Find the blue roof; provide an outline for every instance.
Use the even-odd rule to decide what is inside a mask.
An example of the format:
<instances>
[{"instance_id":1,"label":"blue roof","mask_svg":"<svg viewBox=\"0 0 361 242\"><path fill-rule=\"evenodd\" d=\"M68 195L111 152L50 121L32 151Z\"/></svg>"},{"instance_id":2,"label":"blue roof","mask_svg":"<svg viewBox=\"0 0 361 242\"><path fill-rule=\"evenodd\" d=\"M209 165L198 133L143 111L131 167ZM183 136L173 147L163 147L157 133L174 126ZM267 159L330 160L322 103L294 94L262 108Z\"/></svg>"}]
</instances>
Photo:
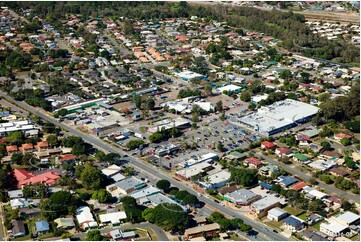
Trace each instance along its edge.
<instances>
[{"instance_id":1,"label":"blue roof","mask_svg":"<svg viewBox=\"0 0 361 242\"><path fill-rule=\"evenodd\" d=\"M50 230L49 225L49 223L45 220L41 220L43 221L39 221L35 223L36 227L36 231L39 232L49 231Z\"/></svg>"},{"instance_id":2,"label":"blue roof","mask_svg":"<svg viewBox=\"0 0 361 242\"><path fill-rule=\"evenodd\" d=\"M266 188L264 189L270 190L272 186L269 184L263 182L259 182L259 184L260 186Z\"/></svg>"},{"instance_id":3,"label":"blue roof","mask_svg":"<svg viewBox=\"0 0 361 242\"><path fill-rule=\"evenodd\" d=\"M291 185L299 181L295 178L290 176L281 176L279 177L281 180L280 184L281 183L286 186L286 187Z\"/></svg>"},{"instance_id":4,"label":"blue roof","mask_svg":"<svg viewBox=\"0 0 361 242\"><path fill-rule=\"evenodd\" d=\"M283 221L288 224L294 227L296 227L302 224L303 223L299 220L291 216L288 217L283 220Z\"/></svg>"}]
</instances>

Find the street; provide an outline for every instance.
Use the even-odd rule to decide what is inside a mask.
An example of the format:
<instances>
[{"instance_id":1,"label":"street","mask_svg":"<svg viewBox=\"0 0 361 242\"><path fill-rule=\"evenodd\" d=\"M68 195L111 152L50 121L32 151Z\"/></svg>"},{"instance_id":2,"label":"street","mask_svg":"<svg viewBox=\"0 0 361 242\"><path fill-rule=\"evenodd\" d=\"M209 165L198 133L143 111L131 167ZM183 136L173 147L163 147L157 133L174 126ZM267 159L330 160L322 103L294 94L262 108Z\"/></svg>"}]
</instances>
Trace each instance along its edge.
<instances>
[{"instance_id":1,"label":"street","mask_svg":"<svg viewBox=\"0 0 361 242\"><path fill-rule=\"evenodd\" d=\"M125 152L106 143L99 139L85 134L60 122L49 116L43 112L37 111L37 109L23 102L16 101L12 98L5 94L4 92L0 91L0 95L7 99L11 102L16 103L20 107L38 116L43 119L52 123L73 134L82 138L87 142L99 148L104 151L108 152L112 152L122 154L126 154ZM268 232L266 236L262 239L262 235L261 231L267 226L264 224L254 221L248 217L235 211L231 209L220 205L213 200L202 197L199 200L209 205L227 215L231 217L238 217L244 220L244 222L252 226L254 230L259 232L257 239L264 240L283 241L288 239L282 235L271 232ZM172 184L182 190L186 190L192 194L197 195L197 193L192 188L187 186L183 183L179 182L163 172L159 170L155 170L154 166L147 163L144 163L133 157L129 156L129 163L137 168L142 172L150 174L150 175L159 179L165 179L169 180ZM270 227L268 231L273 231Z\"/></svg>"}]
</instances>

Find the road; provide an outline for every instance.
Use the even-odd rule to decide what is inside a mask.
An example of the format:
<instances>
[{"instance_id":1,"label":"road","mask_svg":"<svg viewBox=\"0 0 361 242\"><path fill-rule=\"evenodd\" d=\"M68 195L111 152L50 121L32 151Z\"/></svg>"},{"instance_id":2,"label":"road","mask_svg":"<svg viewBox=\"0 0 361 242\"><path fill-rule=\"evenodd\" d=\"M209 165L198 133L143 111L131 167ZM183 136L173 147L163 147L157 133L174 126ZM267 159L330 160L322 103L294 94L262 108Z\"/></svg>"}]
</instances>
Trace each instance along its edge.
<instances>
[{"instance_id":1,"label":"road","mask_svg":"<svg viewBox=\"0 0 361 242\"><path fill-rule=\"evenodd\" d=\"M119 45L114 38L107 34L103 34L102 38L103 36L103 38L106 37L107 37L114 47L118 49L119 50L121 55L123 56L131 54L131 52L124 48Z\"/></svg>"},{"instance_id":2,"label":"road","mask_svg":"<svg viewBox=\"0 0 361 242\"><path fill-rule=\"evenodd\" d=\"M310 178L310 176L297 169L293 168L288 165L282 163L263 155L258 153L254 153L255 156L259 158L263 158L265 161L277 166L281 167L289 173L296 175L305 181L308 181ZM337 195L359 203L360 199L359 196L353 195L341 190L331 186L327 185L320 181L318 181L319 183L317 186L321 188Z\"/></svg>"},{"instance_id":3,"label":"road","mask_svg":"<svg viewBox=\"0 0 361 242\"><path fill-rule=\"evenodd\" d=\"M58 121L48 115L43 111L39 111L39 109L33 107L23 102L16 101L12 98L5 94L4 92L0 91L0 96L2 96L12 103L16 103L20 107L34 114L47 121L52 123L69 132L76 136L80 137L86 142L104 151L116 153L129 155L122 150L106 143L96 137L91 136L81 132ZM239 212L229 208L221 205L217 203L212 199L208 199L204 197L200 197L199 200L221 212L231 217L238 217L244 220L244 222L252 226L254 230L258 231L259 233L257 238L263 240L283 241L288 239L282 235L271 232L268 232L265 236L262 232L266 226L266 225L258 222ZM135 167L142 172L150 175L159 179L165 179L169 180L172 184L182 190L186 190L192 194L197 195L197 193L190 187L181 182L177 181L167 174L159 170L155 170L154 166L148 163L144 163L136 158L129 156L129 163ZM267 228L271 231L274 230L271 228Z\"/></svg>"}]
</instances>

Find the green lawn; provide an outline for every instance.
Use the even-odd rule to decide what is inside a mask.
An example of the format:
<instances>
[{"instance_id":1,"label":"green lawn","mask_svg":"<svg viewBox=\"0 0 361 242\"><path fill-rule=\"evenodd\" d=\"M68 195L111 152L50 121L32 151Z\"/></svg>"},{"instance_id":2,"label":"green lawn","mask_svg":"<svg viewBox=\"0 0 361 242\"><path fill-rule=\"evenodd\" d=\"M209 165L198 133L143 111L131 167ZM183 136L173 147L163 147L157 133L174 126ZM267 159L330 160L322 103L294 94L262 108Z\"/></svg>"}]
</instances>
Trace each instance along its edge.
<instances>
[{"instance_id":1,"label":"green lawn","mask_svg":"<svg viewBox=\"0 0 361 242\"><path fill-rule=\"evenodd\" d=\"M26 235L28 236L20 237L12 239L14 241L27 241L32 240L30 236L31 235Z\"/></svg>"},{"instance_id":2,"label":"green lawn","mask_svg":"<svg viewBox=\"0 0 361 242\"><path fill-rule=\"evenodd\" d=\"M243 241L235 234L234 234L230 236L230 239L234 241Z\"/></svg>"},{"instance_id":3,"label":"green lawn","mask_svg":"<svg viewBox=\"0 0 361 242\"><path fill-rule=\"evenodd\" d=\"M360 241L360 234L356 234L355 236L351 237L351 240L354 241Z\"/></svg>"},{"instance_id":4,"label":"green lawn","mask_svg":"<svg viewBox=\"0 0 361 242\"><path fill-rule=\"evenodd\" d=\"M286 211L290 214L296 216L302 213L303 211L300 210L289 206L287 206L283 209Z\"/></svg>"},{"instance_id":5,"label":"green lawn","mask_svg":"<svg viewBox=\"0 0 361 242\"><path fill-rule=\"evenodd\" d=\"M301 220L306 220L307 217L307 213L303 213L299 215L298 218L303 219Z\"/></svg>"},{"instance_id":6,"label":"green lawn","mask_svg":"<svg viewBox=\"0 0 361 242\"><path fill-rule=\"evenodd\" d=\"M322 222L322 221L313 225L312 226L313 228L319 231L320 229L320 225Z\"/></svg>"},{"instance_id":7,"label":"green lawn","mask_svg":"<svg viewBox=\"0 0 361 242\"><path fill-rule=\"evenodd\" d=\"M38 237L39 241L40 240L53 237L54 236L53 233L48 233L44 234Z\"/></svg>"}]
</instances>

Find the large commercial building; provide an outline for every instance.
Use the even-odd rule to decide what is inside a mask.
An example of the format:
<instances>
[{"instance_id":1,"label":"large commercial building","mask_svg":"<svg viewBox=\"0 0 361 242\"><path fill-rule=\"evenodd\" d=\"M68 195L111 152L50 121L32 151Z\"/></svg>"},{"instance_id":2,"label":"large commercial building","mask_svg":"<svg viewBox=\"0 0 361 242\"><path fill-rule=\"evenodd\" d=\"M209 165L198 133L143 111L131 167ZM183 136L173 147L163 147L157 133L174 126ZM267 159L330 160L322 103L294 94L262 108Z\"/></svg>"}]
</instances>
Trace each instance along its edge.
<instances>
[{"instance_id":1,"label":"large commercial building","mask_svg":"<svg viewBox=\"0 0 361 242\"><path fill-rule=\"evenodd\" d=\"M237 119L237 121L249 127L266 135L271 135L296 126L301 123L305 122L310 121L312 117L316 115L319 109L312 105L289 99L285 99L287 100L280 101L268 106L262 107L253 113L249 114Z\"/></svg>"}]
</instances>

